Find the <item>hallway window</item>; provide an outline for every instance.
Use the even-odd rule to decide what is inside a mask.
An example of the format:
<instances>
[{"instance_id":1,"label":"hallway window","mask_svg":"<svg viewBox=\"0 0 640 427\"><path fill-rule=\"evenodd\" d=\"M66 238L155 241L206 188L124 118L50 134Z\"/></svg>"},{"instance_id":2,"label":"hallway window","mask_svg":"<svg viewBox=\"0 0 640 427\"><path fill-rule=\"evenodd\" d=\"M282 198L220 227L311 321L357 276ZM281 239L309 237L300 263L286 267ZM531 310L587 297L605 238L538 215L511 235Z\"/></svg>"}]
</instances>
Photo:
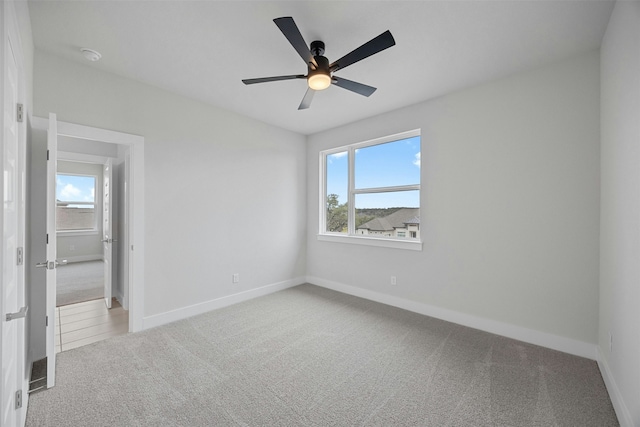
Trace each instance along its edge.
<instances>
[{"instance_id":1,"label":"hallway window","mask_svg":"<svg viewBox=\"0 0 640 427\"><path fill-rule=\"evenodd\" d=\"M97 177L85 175L57 174L56 179L56 227L58 231L97 231L96 198L96 185Z\"/></svg>"}]
</instances>

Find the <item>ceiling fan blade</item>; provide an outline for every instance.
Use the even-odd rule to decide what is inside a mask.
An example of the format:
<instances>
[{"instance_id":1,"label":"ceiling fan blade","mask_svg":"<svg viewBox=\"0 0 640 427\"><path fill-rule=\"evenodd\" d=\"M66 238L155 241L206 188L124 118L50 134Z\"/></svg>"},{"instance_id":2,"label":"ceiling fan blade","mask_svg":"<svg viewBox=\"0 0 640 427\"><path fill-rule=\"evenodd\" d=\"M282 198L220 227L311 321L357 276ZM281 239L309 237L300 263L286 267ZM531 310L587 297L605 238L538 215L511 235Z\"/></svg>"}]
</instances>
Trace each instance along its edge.
<instances>
[{"instance_id":1,"label":"ceiling fan blade","mask_svg":"<svg viewBox=\"0 0 640 427\"><path fill-rule=\"evenodd\" d=\"M308 88L306 92L298 109L299 110L308 109L310 106L314 95L316 91L310 88Z\"/></svg>"},{"instance_id":2,"label":"ceiling fan blade","mask_svg":"<svg viewBox=\"0 0 640 427\"><path fill-rule=\"evenodd\" d=\"M292 17L282 17L274 19L274 22L282 32L307 65L312 64L314 68L317 68L317 64L312 54L309 49L309 45L305 41Z\"/></svg>"},{"instance_id":3,"label":"ceiling fan blade","mask_svg":"<svg viewBox=\"0 0 640 427\"><path fill-rule=\"evenodd\" d=\"M247 79L243 79L242 82L247 85L253 84L285 80L304 78L307 76L304 75L289 75L285 76L278 76L261 78Z\"/></svg>"},{"instance_id":4,"label":"ceiling fan blade","mask_svg":"<svg viewBox=\"0 0 640 427\"><path fill-rule=\"evenodd\" d=\"M333 72L346 67L379 52L395 45L395 41L389 30L383 33L339 59L333 62L330 66L330 71Z\"/></svg>"},{"instance_id":5,"label":"ceiling fan blade","mask_svg":"<svg viewBox=\"0 0 640 427\"><path fill-rule=\"evenodd\" d=\"M337 86L351 91L367 97L374 93L377 89L374 87L366 85L353 81L335 76L332 76L332 83Z\"/></svg>"}]
</instances>

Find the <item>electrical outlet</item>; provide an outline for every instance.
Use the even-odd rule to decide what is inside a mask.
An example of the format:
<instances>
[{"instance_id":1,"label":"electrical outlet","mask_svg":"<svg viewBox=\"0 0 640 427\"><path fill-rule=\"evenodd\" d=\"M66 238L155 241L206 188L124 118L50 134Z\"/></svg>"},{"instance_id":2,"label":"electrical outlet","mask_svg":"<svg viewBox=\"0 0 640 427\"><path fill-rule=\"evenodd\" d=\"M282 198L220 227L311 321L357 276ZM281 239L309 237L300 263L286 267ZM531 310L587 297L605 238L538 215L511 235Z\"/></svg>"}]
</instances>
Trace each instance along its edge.
<instances>
[{"instance_id":1,"label":"electrical outlet","mask_svg":"<svg viewBox=\"0 0 640 427\"><path fill-rule=\"evenodd\" d=\"M233 273L232 279L232 283L237 284L235 283L239 283L239 273L235 273L234 275Z\"/></svg>"},{"instance_id":2,"label":"electrical outlet","mask_svg":"<svg viewBox=\"0 0 640 427\"><path fill-rule=\"evenodd\" d=\"M390 283L391 285L395 285L397 284L396 277L397 276L391 276Z\"/></svg>"}]
</instances>

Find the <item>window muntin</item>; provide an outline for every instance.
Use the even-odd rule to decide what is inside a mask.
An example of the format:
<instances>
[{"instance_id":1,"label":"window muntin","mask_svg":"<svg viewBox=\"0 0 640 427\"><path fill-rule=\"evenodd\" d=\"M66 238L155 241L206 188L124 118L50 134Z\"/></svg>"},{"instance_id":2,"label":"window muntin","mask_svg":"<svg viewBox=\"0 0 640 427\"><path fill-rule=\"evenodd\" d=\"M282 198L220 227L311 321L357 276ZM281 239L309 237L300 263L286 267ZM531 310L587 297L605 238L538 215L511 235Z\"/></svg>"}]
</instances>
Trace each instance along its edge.
<instances>
[{"instance_id":1,"label":"window muntin","mask_svg":"<svg viewBox=\"0 0 640 427\"><path fill-rule=\"evenodd\" d=\"M420 131L416 130L375 140L321 152L321 182L323 186L321 193L323 208L321 214L320 235L345 235L351 237L420 241L419 229L420 217L420 158L421 154Z\"/></svg>"},{"instance_id":2,"label":"window muntin","mask_svg":"<svg viewBox=\"0 0 640 427\"><path fill-rule=\"evenodd\" d=\"M97 176L66 174L61 173L56 175L56 227L57 231L71 232L76 231L97 231L96 188Z\"/></svg>"}]
</instances>

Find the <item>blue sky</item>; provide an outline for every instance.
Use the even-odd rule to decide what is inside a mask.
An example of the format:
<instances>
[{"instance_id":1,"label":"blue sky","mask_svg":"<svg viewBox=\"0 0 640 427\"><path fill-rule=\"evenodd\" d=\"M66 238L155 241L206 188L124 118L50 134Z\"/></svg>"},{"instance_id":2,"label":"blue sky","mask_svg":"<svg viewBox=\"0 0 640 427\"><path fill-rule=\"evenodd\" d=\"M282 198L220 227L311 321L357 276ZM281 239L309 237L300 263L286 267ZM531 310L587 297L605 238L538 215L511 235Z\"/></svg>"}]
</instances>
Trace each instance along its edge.
<instances>
[{"instance_id":1,"label":"blue sky","mask_svg":"<svg viewBox=\"0 0 640 427\"><path fill-rule=\"evenodd\" d=\"M70 175L58 174L56 182L56 199L61 201L84 202L95 202L95 177L89 176Z\"/></svg>"},{"instance_id":2,"label":"blue sky","mask_svg":"<svg viewBox=\"0 0 640 427\"><path fill-rule=\"evenodd\" d=\"M420 137L413 137L407 139L368 147L356 150L355 159L355 189L416 184L420 183L421 150L420 145ZM338 194L340 203L347 202L348 184L348 158L347 151L327 156L327 194ZM356 196L356 208L414 207L419 207L419 191L414 191L406 192L384 193L360 195Z\"/></svg>"}]
</instances>

